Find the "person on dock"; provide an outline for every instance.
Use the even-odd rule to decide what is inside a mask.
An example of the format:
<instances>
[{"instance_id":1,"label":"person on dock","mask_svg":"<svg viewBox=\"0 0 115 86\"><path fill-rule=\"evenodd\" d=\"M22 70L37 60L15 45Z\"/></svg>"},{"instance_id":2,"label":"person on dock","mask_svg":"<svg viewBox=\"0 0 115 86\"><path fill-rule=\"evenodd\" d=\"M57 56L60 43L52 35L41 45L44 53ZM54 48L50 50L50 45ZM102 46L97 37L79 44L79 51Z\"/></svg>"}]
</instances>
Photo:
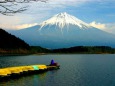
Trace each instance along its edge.
<instances>
[{"instance_id":1,"label":"person on dock","mask_svg":"<svg viewBox=\"0 0 115 86\"><path fill-rule=\"evenodd\" d=\"M54 60L52 58L50 65L51 66L58 66L58 64L54 62Z\"/></svg>"}]
</instances>

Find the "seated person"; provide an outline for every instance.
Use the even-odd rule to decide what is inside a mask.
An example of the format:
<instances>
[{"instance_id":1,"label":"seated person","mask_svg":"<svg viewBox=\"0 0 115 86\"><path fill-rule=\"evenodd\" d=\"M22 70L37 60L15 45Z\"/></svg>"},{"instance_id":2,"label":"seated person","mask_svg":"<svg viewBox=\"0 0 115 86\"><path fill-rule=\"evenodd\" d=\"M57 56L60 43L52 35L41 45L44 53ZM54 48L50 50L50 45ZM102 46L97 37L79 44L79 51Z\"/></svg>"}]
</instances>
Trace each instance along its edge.
<instances>
[{"instance_id":1,"label":"seated person","mask_svg":"<svg viewBox=\"0 0 115 86\"><path fill-rule=\"evenodd\" d=\"M51 60L50 66L57 66L58 64L53 61L55 60Z\"/></svg>"}]
</instances>

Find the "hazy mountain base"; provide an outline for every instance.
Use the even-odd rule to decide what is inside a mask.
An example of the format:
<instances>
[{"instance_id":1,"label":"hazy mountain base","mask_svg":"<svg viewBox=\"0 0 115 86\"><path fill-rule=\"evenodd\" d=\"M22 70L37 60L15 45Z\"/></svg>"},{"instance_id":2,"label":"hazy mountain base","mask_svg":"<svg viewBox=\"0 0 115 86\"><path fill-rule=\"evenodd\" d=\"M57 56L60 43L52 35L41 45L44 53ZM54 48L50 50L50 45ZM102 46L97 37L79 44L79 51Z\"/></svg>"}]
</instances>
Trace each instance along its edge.
<instances>
[{"instance_id":1,"label":"hazy mountain base","mask_svg":"<svg viewBox=\"0 0 115 86\"><path fill-rule=\"evenodd\" d=\"M39 46L30 46L24 41L19 38L15 37L15 36L10 34L4 30L2 29L0 29L0 55L22 55L35 54L39 54L48 53L46 54L53 53L115 53L115 49L107 46L79 46L67 48L53 49L49 49L43 48Z\"/></svg>"}]
</instances>

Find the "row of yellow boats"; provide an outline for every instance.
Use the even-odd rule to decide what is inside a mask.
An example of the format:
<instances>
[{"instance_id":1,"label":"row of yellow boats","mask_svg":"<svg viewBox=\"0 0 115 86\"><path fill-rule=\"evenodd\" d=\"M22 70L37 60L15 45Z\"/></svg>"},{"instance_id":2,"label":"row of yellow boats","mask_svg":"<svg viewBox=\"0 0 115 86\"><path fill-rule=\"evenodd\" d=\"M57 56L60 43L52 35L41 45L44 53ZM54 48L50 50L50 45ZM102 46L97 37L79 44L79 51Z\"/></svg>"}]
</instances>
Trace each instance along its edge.
<instances>
[{"instance_id":1,"label":"row of yellow boats","mask_svg":"<svg viewBox=\"0 0 115 86\"><path fill-rule=\"evenodd\" d=\"M0 77L5 77L15 75L19 75L25 73L33 72L37 71L35 72L44 71L50 69L57 69L60 67L58 66L54 66L40 65L32 65L28 66L21 66L15 67L1 68L0 71Z\"/></svg>"}]
</instances>

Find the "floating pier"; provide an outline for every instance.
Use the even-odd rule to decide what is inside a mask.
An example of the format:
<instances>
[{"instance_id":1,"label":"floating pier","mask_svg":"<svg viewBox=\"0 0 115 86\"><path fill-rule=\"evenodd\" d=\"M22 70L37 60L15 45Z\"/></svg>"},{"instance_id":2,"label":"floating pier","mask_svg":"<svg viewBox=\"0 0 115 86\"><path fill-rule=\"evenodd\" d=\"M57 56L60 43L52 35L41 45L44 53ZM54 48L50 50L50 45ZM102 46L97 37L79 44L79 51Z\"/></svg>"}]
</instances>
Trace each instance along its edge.
<instances>
[{"instance_id":1,"label":"floating pier","mask_svg":"<svg viewBox=\"0 0 115 86\"><path fill-rule=\"evenodd\" d=\"M56 65L52 66L54 65L32 65L28 66L21 66L15 67L1 68L0 71L0 79L12 77L16 77L15 78L19 76L23 76L33 74L41 73L46 71L51 70L59 69L59 66L58 65L54 66Z\"/></svg>"}]
</instances>

